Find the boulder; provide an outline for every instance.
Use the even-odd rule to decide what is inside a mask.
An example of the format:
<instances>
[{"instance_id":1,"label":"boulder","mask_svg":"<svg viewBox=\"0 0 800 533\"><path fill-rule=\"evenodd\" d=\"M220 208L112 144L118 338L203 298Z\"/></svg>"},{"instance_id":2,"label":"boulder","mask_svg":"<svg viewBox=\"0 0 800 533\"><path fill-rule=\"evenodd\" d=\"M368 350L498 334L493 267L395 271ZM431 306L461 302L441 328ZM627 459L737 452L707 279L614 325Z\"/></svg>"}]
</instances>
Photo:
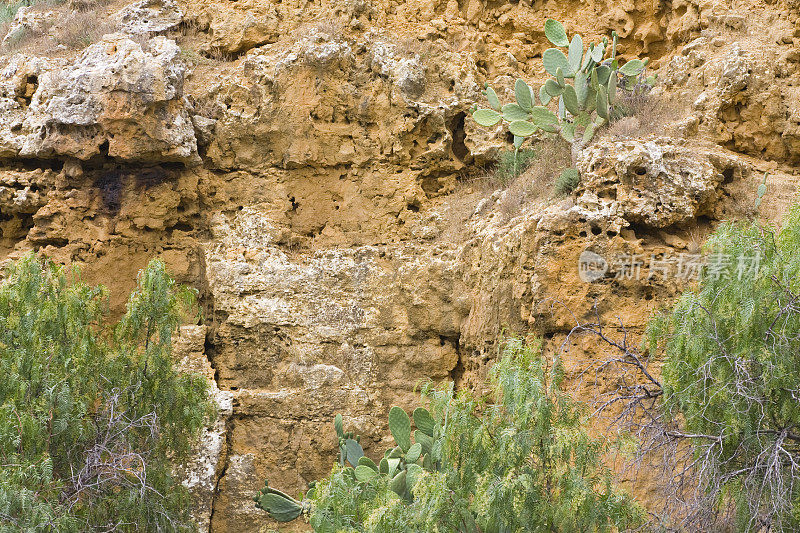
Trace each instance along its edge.
<instances>
[{"instance_id":1,"label":"boulder","mask_svg":"<svg viewBox=\"0 0 800 533\"><path fill-rule=\"evenodd\" d=\"M39 159L73 158L85 161L95 157L108 158L123 162L154 163L174 162L188 164L199 162L194 127L183 103L184 67L180 59L180 50L175 42L162 37L151 39L144 47L121 34L111 34L84 50L78 58L71 62L18 55L12 58L0 76L0 157Z\"/></svg>"},{"instance_id":2,"label":"boulder","mask_svg":"<svg viewBox=\"0 0 800 533\"><path fill-rule=\"evenodd\" d=\"M133 35L164 32L176 28L181 22L183 18L183 13L175 0L141 0L127 6L118 12L116 16L117 26L120 32Z\"/></svg>"},{"instance_id":3,"label":"boulder","mask_svg":"<svg viewBox=\"0 0 800 533\"><path fill-rule=\"evenodd\" d=\"M721 162L718 149L714 154L708 150L670 138L657 138L646 140L615 141L604 139L596 143L582 153L577 165L581 173L581 182L577 191L577 206L588 211L603 212L606 216L625 220L621 227L631 224L640 224L653 228L662 228L707 214L717 200L717 188L725 179L725 172L733 172L740 165L731 157Z\"/></svg>"}]
</instances>

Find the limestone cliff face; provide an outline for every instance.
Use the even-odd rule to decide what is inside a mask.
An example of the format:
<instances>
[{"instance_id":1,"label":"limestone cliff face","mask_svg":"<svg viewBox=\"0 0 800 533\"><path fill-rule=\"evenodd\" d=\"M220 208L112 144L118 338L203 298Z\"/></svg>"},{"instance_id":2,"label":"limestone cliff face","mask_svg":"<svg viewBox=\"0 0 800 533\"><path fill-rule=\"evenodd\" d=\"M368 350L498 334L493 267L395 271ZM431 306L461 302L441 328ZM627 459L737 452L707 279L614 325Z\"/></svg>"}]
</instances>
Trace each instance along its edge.
<instances>
[{"instance_id":1,"label":"limestone cliff face","mask_svg":"<svg viewBox=\"0 0 800 533\"><path fill-rule=\"evenodd\" d=\"M718 221L752 214L754 191L765 170L772 172L762 216L776 220L797 191L794 165L800 157L796 49L799 33L797 6L754 2L734 8L700 0L653 3L486 3L478 0L425 2L370 1L284 2L146 0L129 6L116 1L97 11L116 31L73 53L9 53L0 60L0 259L9 260L31 249L82 266L86 280L109 285L116 314L139 269L153 256L162 256L179 280L201 290L204 324L186 329L178 347L184 366L205 372L214 382L222 411L186 477L197 490L197 520L212 531L258 531L267 521L250 499L265 480L294 493L329 470L335 450L330 421L337 412L361 436L368 454L384 446L388 433L384 418L391 405L411 406L416 385L424 380L454 380L459 387L475 386L493 359L501 331L545 336L548 349L556 349L576 318L589 317L594 304L602 319L621 320L637 335L653 310L670 302L687 284L676 278L626 276L612 260L604 276L591 284L580 279L578 261L586 250L606 258L691 254ZM580 154L581 184L569 198L553 198L547 156L506 190L479 177L507 142L504 131L479 129L467 115L487 80L508 100L515 76L542 81L538 58L546 46L542 26L549 16L594 39L616 28L626 57L649 53L661 79L654 92L668 109L613 128ZM601 352L589 342L567 347L567 368L576 373ZM55 20L23 10L15 28ZM640 483L636 490L645 501L658 497ZM595 394L585 383L577 394Z\"/></svg>"}]
</instances>

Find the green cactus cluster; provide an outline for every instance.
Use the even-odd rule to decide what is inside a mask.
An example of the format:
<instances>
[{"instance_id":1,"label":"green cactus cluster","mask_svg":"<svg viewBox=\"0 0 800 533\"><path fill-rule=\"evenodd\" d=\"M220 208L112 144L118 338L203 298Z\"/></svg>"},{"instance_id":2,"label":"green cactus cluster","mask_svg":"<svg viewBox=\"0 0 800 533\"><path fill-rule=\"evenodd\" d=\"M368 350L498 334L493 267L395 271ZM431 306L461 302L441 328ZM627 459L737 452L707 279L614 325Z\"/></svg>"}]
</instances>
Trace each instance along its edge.
<instances>
[{"instance_id":1,"label":"green cactus cluster","mask_svg":"<svg viewBox=\"0 0 800 533\"><path fill-rule=\"evenodd\" d=\"M267 511L271 517L280 522L288 522L294 520L303 512L308 510L307 503L296 500L287 494L277 489L270 487L267 479L264 488L257 494L253 498L256 503L256 507Z\"/></svg>"},{"instance_id":2,"label":"green cactus cluster","mask_svg":"<svg viewBox=\"0 0 800 533\"><path fill-rule=\"evenodd\" d=\"M412 445L411 419L401 407L393 406L389 414L389 429L396 443L395 447L386 451L378 466L374 470L373 475L384 475L390 478L390 488L398 495L408 500L412 499L411 491L422 471L426 470L431 471L436 469L441 457L441 446L435 446L435 438L441 431L441 427L433 418L429 411L423 408L416 408L412 415L416 429L413 433L414 441Z\"/></svg>"},{"instance_id":3,"label":"green cactus cluster","mask_svg":"<svg viewBox=\"0 0 800 533\"><path fill-rule=\"evenodd\" d=\"M334 425L340 440L340 464L345 467L346 474L359 483L368 483L378 476L387 476L390 488L399 496L411 501L413 486L423 470L434 470L441 458L441 447L435 447L435 436L441 432L441 427L433 418L429 411L423 408L417 408L412 415L416 429L412 434L411 418L401 407L393 406L389 412L388 421L390 431L395 441L395 446L385 451L383 458L377 463L365 456L360 446L343 432L341 415L336 416ZM345 466L344 456L351 466ZM342 446L343 440L346 452Z\"/></svg>"},{"instance_id":4,"label":"green cactus cluster","mask_svg":"<svg viewBox=\"0 0 800 533\"><path fill-rule=\"evenodd\" d=\"M436 444L442 433L442 428L427 409L417 407L410 418L401 407L393 406L390 410L388 418L389 429L395 441L395 446L387 450L377 464L365 455L359 442L361 437L344 431L342 416L337 414L334 420L334 426L339 442L339 463L344 473L352 482L368 484L377 480L379 476L386 479L391 490L400 497L408 501L413 500L412 490L423 471L432 471L438 469L441 461L442 449L441 443ZM307 500L299 501L280 491L272 488L265 481L265 487L254 498L257 507L268 512L272 518L280 522L287 522L295 519L308 508ZM412 433L412 417L415 429Z\"/></svg>"},{"instance_id":5,"label":"green cactus cluster","mask_svg":"<svg viewBox=\"0 0 800 533\"><path fill-rule=\"evenodd\" d=\"M363 449L360 444L360 437L351 432L344 432L342 416L337 414L334 421L334 427L338 438L339 454L339 464L344 467L348 462L352 467L356 467L359 463L359 461L364 455Z\"/></svg>"},{"instance_id":6,"label":"green cactus cluster","mask_svg":"<svg viewBox=\"0 0 800 533\"><path fill-rule=\"evenodd\" d=\"M611 43L607 37L599 43L592 43L586 48L582 38L578 33L569 40L562 24L550 18L545 22L545 35L555 47L547 49L542 56L544 68L551 77L536 92L522 79L517 80L514 89L516 102L502 105L495 91L487 85L485 92L490 109L473 109L472 116L479 125L490 127L502 121L508 124L509 131L514 135L514 145L517 151L525 139L539 132L557 133L576 148L583 146L591 140L598 128L608 123L614 114L620 92L624 90L631 91L643 83L653 85L655 78L644 78L644 72L649 60L632 59L621 65L617 53L618 38L616 32L612 33ZM550 109L550 105L558 109L554 112Z\"/></svg>"}]
</instances>

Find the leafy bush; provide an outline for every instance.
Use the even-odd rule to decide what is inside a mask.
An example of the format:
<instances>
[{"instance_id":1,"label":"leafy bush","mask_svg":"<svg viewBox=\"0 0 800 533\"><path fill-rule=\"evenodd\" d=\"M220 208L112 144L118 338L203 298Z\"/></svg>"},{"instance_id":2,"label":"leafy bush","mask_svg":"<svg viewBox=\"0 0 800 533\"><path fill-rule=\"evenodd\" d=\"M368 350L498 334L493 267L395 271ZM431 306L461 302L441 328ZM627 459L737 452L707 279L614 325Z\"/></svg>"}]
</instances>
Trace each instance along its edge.
<instances>
[{"instance_id":1,"label":"leafy bush","mask_svg":"<svg viewBox=\"0 0 800 533\"><path fill-rule=\"evenodd\" d=\"M494 173L495 180L504 186L508 184L530 167L537 158L537 154L535 150L531 149L523 149L521 150L504 150L499 153L498 161Z\"/></svg>"},{"instance_id":2,"label":"leafy bush","mask_svg":"<svg viewBox=\"0 0 800 533\"><path fill-rule=\"evenodd\" d=\"M685 292L670 314L653 319L647 331L651 353L663 348L667 356L663 370L664 420L684 420L682 436L689 438L695 451L694 468L697 473L701 496L693 509L682 514L689 527L715 528L731 516L739 531L798 531L800 524L800 356L800 207L793 207L779 232L753 222L723 224L708 241L709 263L697 289ZM759 200L766 186L759 188Z\"/></svg>"},{"instance_id":3,"label":"leafy bush","mask_svg":"<svg viewBox=\"0 0 800 533\"><path fill-rule=\"evenodd\" d=\"M613 487L609 471L600 463L607 444L588 436L583 425L580 406L561 390L563 371L557 361L550 367L538 345L526 345L516 339L508 341L501 358L492 369L489 383L491 395L482 399L465 390L455 394L452 384L441 388L424 387L422 396L430 409L419 408L414 411L413 445L410 418L401 408L393 407L389 415L389 425L397 446L387 451L377 465L344 437L344 451L330 476L316 483L303 502L294 501L296 516L304 509L316 531L422 532L533 531L605 531L637 525L642 519L642 512L627 495ZM281 510L286 505L272 497L279 491L267 487L255 498L260 508ZM341 417L334 423L342 445Z\"/></svg>"},{"instance_id":4,"label":"leafy bush","mask_svg":"<svg viewBox=\"0 0 800 533\"><path fill-rule=\"evenodd\" d=\"M58 531L131 530L172 531L193 529L188 513L188 492L172 478L172 464L185 458L196 435L207 419L211 408L203 376L176 373L171 360L172 335L178 325L181 308L192 301L193 294L174 285L161 261L153 261L139 275L138 284L128 301L127 312L113 329L107 322L106 290L82 284L77 273L30 255L10 266L0 287L0 466L0 531Z\"/></svg>"}]
</instances>

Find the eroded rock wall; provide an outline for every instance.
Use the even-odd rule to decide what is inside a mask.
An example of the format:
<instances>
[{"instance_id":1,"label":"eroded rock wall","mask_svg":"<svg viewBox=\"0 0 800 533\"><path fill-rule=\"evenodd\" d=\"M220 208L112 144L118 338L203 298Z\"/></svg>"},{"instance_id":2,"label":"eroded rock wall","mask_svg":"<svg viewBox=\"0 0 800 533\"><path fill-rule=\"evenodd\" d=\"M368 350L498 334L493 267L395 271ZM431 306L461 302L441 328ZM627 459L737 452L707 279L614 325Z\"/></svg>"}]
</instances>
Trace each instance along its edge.
<instances>
[{"instance_id":1,"label":"eroded rock wall","mask_svg":"<svg viewBox=\"0 0 800 533\"><path fill-rule=\"evenodd\" d=\"M612 258L696 255L705 235L721 220L751 215L755 188L768 169L770 193L760 214L777 221L796 193L796 62L796 6L754 2L731 5L683 0L663 3L556 3L340 1L322 2L147 1L129 7L113 5L104 12L119 30L71 56L7 55L0 65L0 259L9 260L32 249L82 266L85 279L112 288L112 312L119 314L139 268L155 255L163 258L180 281L200 289L204 322L186 329L178 349L185 366L204 372L214 381L223 415L204 437L206 445L188 477L197 490L198 521L213 531L258 531L267 521L250 499L265 480L294 494L328 471L335 455L331 421L336 412L360 435L369 455L388 445L385 415L392 404L411 406L419 382L453 380L458 387L476 386L492 361L502 332L544 336L548 350L556 349L577 319L621 320L636 336L654 309L669 303L688 283L673 276L631 276ZM661 81L652 92L669 107L649 128L613 128L579 155L580 185L570 197L553 197L547 152L534 168L504 190L481 175L508 142L502 129L479 129L467 115L488 80L508 102L515 75L541 82L540 54L546 47L542 26L550 16L594 39L615 28L621 35L623 56L650 54ZM574 376L604 352L583 340L569 347L564 360ZM582 281L577 262L586 251L608 259L607 270L595 282ZM575 393L589 401L598 390L584 383ZM637 491L647 502L657 499L657 492L639 484Z\"/></svg>"}]
</instances>

